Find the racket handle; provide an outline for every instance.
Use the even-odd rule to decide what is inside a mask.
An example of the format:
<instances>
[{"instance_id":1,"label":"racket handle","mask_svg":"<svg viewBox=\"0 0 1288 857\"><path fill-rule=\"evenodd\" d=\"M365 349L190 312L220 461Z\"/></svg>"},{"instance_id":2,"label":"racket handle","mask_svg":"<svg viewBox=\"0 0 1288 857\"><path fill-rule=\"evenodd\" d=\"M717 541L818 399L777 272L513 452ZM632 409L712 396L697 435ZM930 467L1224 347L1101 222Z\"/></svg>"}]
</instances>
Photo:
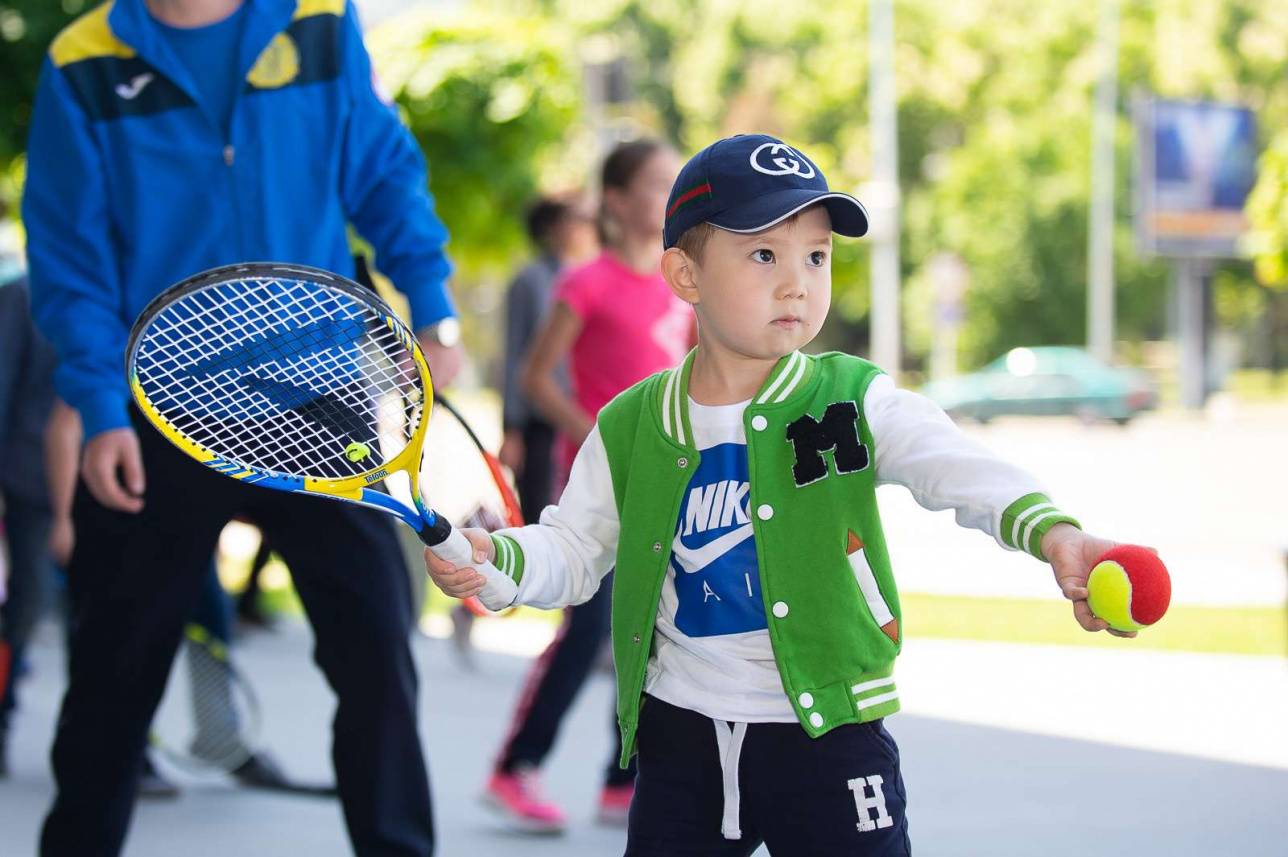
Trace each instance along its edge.
<instances>
[{"instance_id":1,"label":"racket handle","mask_svg":"<svg viewBox=\"0 0 1288 857\"><path fill-rule=\"evenodd\" d=\"M459 568L472 567L485 577L487 583L477 597L489 610L496 612L512 606L517 597L517 585L512 579L501 572L490 562L479 562L474 559L474 549L468 539L457 529L438 516L438 526L426 526L420 532L421 538L435 555ZM444 539L441 528L444 524L450 529Z\"/></svg>"}]
</instances>

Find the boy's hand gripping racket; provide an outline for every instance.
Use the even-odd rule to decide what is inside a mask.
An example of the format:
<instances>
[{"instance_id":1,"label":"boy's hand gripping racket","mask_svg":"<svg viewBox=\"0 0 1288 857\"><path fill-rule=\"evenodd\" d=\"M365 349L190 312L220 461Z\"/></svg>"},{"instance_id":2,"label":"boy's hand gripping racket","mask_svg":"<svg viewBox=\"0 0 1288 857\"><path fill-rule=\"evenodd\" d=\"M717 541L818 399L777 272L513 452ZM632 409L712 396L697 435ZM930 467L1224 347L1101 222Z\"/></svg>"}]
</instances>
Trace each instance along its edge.
<instances>
[{"instance_id":1,"label":"boy's hand gripping racket","mask_svg":"<svg viewBox=\"0 0 1288 857\"><path fill-rule=\"evenodd\" d=\"M180 449L217 472L257 486L343 500L392 514L413 528L437 556L459 567L473 566L488 579L479 597L487 608L499 611L515 602L517 583L488 563L476 563L468 540L422 499L419 486L423 444L433 399L431 377L416 338L375 293L340 276L305 266L253 262L223 267L196 275L166 290L149 304L132 327L126 352L127 374L134 399L149 422ZM407 475L411 504L370 487L399 473Z\"/></svg>"}]
</instances>

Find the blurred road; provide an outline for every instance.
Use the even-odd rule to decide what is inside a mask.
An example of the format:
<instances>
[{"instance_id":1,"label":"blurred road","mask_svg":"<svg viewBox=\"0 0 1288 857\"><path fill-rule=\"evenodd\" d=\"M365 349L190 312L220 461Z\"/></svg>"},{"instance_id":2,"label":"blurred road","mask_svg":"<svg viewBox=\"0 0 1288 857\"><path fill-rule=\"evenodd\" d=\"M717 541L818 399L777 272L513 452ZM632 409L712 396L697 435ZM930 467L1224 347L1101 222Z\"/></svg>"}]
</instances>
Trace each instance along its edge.
<instances>
[{"instance_id":1,"label":"blurred road","mask_svg":"<svg viewBox=\"0 0 1288 857\"><path fill-rule=\"evenodd\" d=\"M902 748L917 853L951 857L1052 857L1237 854L1250 857L1288 854L1288 752L1282 730L1288 705L1288 677L1281 659L1130 652L936 641L910 642L898 672L909 710L888 721ZM600 769L606 760L611 683L606 675L595 678L579 701L547 769L547 791L565 805L574 824L566 837L551 839L522 838L499 829L476 799L527 663L512 655L480 651L476 673L461 669L447 641L421 638L415 643L422 672L423 728L432 775L441 856L608 857L621 853L623 834L591 822ZM339 857L348 853L338 806L333 802L268 796L234 789L224 783L189 781L180 800L140 806L125 853L131 857ZM279 633L249 636L235 652L263 698L268 742L290 771L302 776L326 777L331 696L309 658L311 635L303 624L289 621ZM61 656L54 627L46 625L33 655L33 669L13 736L13 777L0 783L0 856L29 856L50 795L46 756L61 683ZM484 641L522 638L526 629L494 619ZM967 682L967 673L988 677L988 682Z\"/></svg>"}]
</instances>

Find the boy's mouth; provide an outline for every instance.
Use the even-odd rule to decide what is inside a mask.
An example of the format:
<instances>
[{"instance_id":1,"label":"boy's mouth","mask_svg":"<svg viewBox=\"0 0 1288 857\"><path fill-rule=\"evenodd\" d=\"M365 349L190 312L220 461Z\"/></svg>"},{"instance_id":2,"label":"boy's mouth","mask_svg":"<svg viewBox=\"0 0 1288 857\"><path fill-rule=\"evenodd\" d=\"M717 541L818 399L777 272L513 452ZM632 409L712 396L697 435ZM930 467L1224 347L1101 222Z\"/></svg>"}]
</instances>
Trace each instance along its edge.
<instances>
[{"instance_id":1,"label":"boy's mouth","mask_svg":"<svg viewBox=\"0 0 1288 857\"><path fill-rule=\"evenodd\" d=\"M784 329L794 329L803 324L803 320L799 316L791 315L785 315L774 319L771 323L775 326Z\"/></svg>"}]
</instances>

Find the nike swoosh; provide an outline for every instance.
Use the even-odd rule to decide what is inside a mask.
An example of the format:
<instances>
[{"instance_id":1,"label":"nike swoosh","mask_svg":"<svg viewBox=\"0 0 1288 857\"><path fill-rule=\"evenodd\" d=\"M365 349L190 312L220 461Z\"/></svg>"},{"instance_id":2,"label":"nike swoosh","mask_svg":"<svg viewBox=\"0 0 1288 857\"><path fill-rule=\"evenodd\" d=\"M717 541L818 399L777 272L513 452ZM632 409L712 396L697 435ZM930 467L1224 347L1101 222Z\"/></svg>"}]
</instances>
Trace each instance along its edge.
<instances>
[{"instance_id":1,"label":"nike swoosh","mask_svg":"<svg viewBox=\"0 0 1288 857\"><path fill-rule=\"evenodd\" d=\"M128 84L123 83L116 86L114 90L117 95L123 99L128 100L132 100L138 96L146 86L154 80L155 75L149 72L138 75L131 79Z\"/></svg>"},{"instance_id":2,"label":"nike swoosh","mask_svg":"<svg viewBox=\"0 0 1288 857\"><path fill-rule=\"evenodd\" d=\"M672 550L678 566L687 573L695 573L702 570L734 547L753 535L753 525L749 523L737 529L725 534L698 548L689 548L682 543L679 533L674 537Z\"/></svg>"}]
</instances>

